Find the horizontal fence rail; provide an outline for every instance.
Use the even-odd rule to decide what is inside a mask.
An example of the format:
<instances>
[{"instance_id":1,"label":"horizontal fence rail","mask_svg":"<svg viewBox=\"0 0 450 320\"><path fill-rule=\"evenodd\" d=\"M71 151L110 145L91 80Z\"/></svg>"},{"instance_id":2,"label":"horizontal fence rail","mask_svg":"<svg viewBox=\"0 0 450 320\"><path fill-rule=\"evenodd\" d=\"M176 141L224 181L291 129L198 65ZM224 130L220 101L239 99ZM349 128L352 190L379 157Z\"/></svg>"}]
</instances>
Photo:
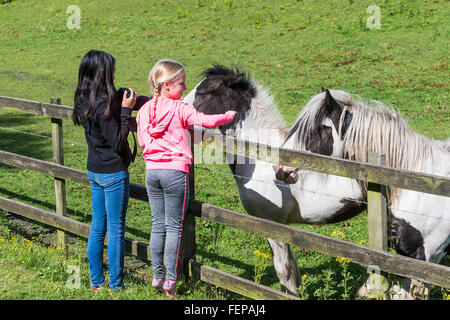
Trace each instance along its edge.
<instances>
[{"instance_id":1,"label":"horizontal fence rail","mask_svg":"<svg viewBox=\"0 0 450 320\"><path fill-rule=\"evenodd\" d=\"M271 147L266 145L212 133L209 131L195 128L191 132L196 141L210 139L213 146L216 150L235 154L241 156L253 158L270 163L285 165L311 171L326 173L404 189L444 196L450 196L450 179L434 175L396 169L383 166L320 155L311 153ZM0 96L0 107L6 107L33 114L67 120L71 120L73 107L49 104L33 101Z\"/></svg>"},{"instance_id":2,"label":"horizontal fence rail","mask_svg":"<svg viewBox=\"0 0 450 320\"><path fill-rule=\"evenodd\" d=\"M384 251L374 249L361 245L330 237L310 232L260 218L243 214L196 200L191 200L188 209L188 214L221 224L250 232L318 252L334 257L346 257L353 262L369 266L374 264L384 271L406 277L412 278L436 285L450 288L450 268L441 265L410 258ZM85 172L69 168L52 163L0 150L0 163L6 164L39 172L56 177L71 180L82 184L89 185ZM145 186L131 184L130 197L140 200L148 201Z\"/></svg>"},{"instance_id":3,"label":"horizontal fence rail","mask_svg":"<svg viewBox=\"0 0 450 320\"><path fill-rule=\"evenodd\" d=\"M65 106L57 104L47 103L10 97L0 96L0 107L4 107L16 109L16 110L36 115L48 117L65 120L72 120L72 115L73 107L69 106Z\"/></svg>"},{"instance_id":4,"label":"horizontal fence rail","mask_svg":"<svg viewBox=\"0 0 450 320\"><path fill-rule=\"evenodd\" d=\"M270 163L289 166L306 170L331 174L404 189L444 196L450 196L450 179L444 177L417 172L400 170L384 166L331 157L307 152L302 152L289 149L271 147L267 145L213 133L207 130L195 128L193 131L194 137L202 137L195 140L212 141L209 145L216 150L241 156L256 159Z\"/></svg>"},{"instance_id":5,"label":"horizontal fence rail","mask_svg":"<svg viewBox=\"0 0 450 320\"><path fill-rule=\"evenodd\" d=\"M353 262L369 266L374 265L378 266L381 270L403 276L446 287L450 287L450 268L441 265L418 260L380 250L376 250L365 246L326 236L248 215L243 214L209 204L196 201L190 203L191 208L189 211L193 214L207 220L250 232L266 237L283 242L296 245L303 248L319 252L334 257L345 257L349 259Z\"/></svg>"}]
</instances>

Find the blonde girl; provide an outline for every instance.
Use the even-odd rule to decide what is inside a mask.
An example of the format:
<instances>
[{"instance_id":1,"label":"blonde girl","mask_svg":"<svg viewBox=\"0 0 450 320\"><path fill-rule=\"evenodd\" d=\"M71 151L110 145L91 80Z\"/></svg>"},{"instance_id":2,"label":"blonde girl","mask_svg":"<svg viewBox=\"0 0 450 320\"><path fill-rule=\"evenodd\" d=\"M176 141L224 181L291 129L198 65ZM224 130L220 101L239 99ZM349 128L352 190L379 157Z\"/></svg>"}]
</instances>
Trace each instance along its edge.
<instances>
[{"instance_id":1,"label":"blonde girl","mask_svg":"<svg viewBox=\"0 0 450 320\"><path fill-rule=\"evenodd\" d=\"M146 184L152 217L152 226L150 242L154 276L152 283L154 288L170 297L176 297L177 264L180 246L183 221L189 202L189 169L192 164L192 156L188 129L190 125L198 125L210 128L223 125L232 121L237 113L233 111L228 111L224 114L206 115L179 101L185 89L186 71L183 65L173 60L164 59L157 62L151 70L148 78L154 97L141 108L137 115L138 137L139 144L143 149L143 155L146 165ZM165 261L166 273L164 269L164 257Z\"/></svg>"}]
</instances>

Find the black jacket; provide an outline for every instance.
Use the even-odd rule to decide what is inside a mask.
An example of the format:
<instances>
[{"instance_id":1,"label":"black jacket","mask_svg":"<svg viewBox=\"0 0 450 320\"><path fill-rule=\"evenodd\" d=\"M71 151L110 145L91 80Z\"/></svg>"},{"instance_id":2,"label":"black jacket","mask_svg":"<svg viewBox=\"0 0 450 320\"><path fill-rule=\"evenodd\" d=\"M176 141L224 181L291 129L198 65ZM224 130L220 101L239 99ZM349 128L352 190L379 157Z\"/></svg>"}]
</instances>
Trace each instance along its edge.
<instances>
[{"instance_id":1,"label":"black jacket","mask_svg":"<svg viewBox=\"0 0 450 320\"><path fill-rule=\"evenodd\" d=\"M132 154L127 139L129 131L128 125L132 110L127 108L120 107L120 104L112 107L111 117L107 122L104 118L104 113L106 106L106 99L96 99L94 107L91 116L85 119L81 117L86 110L88 103L87 99L78 109L78 113L85 131L85 135L88 146L88 151L87 170L97 173L111 173L121 171L127 169L131 162Z\"/></svg>"}]
</instances>

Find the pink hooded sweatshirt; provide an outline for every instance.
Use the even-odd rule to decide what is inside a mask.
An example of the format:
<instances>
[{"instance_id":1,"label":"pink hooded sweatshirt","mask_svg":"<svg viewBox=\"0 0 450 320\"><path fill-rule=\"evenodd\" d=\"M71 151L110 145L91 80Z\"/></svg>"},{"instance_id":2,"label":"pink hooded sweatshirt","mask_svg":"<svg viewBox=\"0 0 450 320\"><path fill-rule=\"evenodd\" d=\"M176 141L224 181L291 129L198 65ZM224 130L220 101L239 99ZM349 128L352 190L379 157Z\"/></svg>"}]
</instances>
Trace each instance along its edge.
<instances>
[{"instance_id":1,"label":"pink hooded sweatshirt","mask_svg":"<svg viewBox=\"0 0 450 320\"><path fill-rule=\"evenodd\" d=\"M189 169L192 164L192 154L190 146L190 137L188 129L190 125L196 125L210 128L220 126L233 120L233 116L225 114L206 115L197 111L196 109L181 102L159 96L155 108L155 112L150 113L150 109L153 103L153 99L145 103L139 111L136 118L139 144L144 149L143 156L146 162L146 169L170 169L182 171L188 173Z\"/></svg>"}]
</instances>

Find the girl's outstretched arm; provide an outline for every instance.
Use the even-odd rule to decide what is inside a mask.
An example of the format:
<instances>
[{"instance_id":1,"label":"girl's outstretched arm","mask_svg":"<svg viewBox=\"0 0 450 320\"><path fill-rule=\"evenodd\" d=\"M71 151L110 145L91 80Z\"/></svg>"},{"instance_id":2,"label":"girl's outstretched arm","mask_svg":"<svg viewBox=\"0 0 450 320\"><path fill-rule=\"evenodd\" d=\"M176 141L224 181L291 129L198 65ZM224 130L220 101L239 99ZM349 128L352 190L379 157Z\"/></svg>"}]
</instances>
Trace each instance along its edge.
<instances>
[{"instance_id":1,"label":"girl's outstretched arm","mask_svg":"<svg viewBox=\"0 0 450 320\"><path fill-rule=\"evenodd\" d=\"M232 111L229 111L223 114L217 114L207 115L198 111L194 108L184 104L180 108L182 114L182 118L184 119L187 126L193 125L202 126L207 128L211 128L221 126L234 120L236 112Z\"/></svg>"}]
</instances>

